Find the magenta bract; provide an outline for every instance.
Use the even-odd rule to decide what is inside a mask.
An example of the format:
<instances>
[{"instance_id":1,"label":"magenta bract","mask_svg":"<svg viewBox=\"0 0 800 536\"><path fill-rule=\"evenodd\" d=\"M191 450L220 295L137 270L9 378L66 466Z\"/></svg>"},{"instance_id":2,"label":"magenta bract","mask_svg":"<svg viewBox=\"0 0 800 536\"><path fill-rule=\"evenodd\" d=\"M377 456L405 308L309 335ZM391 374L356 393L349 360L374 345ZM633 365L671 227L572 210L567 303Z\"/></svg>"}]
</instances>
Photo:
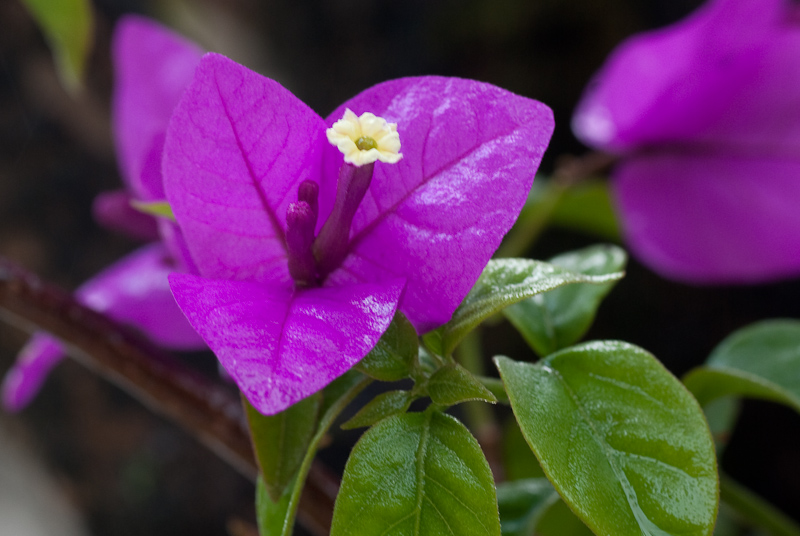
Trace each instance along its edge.
<instances>
[{"instance_id":1,"label":"magenta bract","mask_svg":"<svg viewBox=\"0 0 800 536\"><path fill-rule=\"evenodd\" d=\"M280 85L221 56L210 53L203 58L170 123L165 144L163 167L165 190L201 277L177 273L170 278L177 302L254 406L265 414L273 414L320 389L362 359L387 328L396 309L402 311L421 334L447 321L474 283L522 207L553 129L553 115L547 106L481 82L439 77L406 78L380 84L347 101L325 121ZM295 284L289 271L286 238L288 208L296 205L300 183L316 182L319 193L318 233L334 206L343 155L326 140L325 129L342 116L346 107L358 115L368 111L398 125L403 157L397 164L375 163L370 185L351 222L344 259L315 285Z\"/></svg>"},{"instance_id":2,"label":"magenta bract","mask_svg":"<svg viewBox=\"0 0 800 536\"><path fill-rule=\"evenodd\" d=\"M698 283L747 283L795 275L800 272L800 212L791 208L800 187L800 68L800 11L792 0L713 0L683 21L669 27L633 37L615 50L587 89L572 121L575 134L590 146L622 155L622 162L614 172L614 190L628 244L643 261L667 277Z\"/></svg>"},{"instance_id":3,"label":"magenta bract","mask_svg":"<svg viewBox=\"0 0 800 536\"><path fill-rule=\"evenodd\" d=\"M187 255L185 245L177 227L169 221L159 222L130 208L130 200L148 201L164 199L160 168L160 161L166 127L173 109L190 80L202 53L198 47L160 25L140 17L125 17L119 23L114 37L113 56L116 72L114 96L114 127L121 172L128 190L100 195L95 201L94 212L99 222L139 239L154 240L161 236L162 242L143 247L120 260L81 286L75 294L79 302L116 320L139 329L156 344L172 349L198 349L206 346L177 307L168 285L167 275L177 269L191 269L193 265ZM37 333L21 352L16 363L8 373L2 385L2 402L8 410L20 410L35 396L50 370L63 358L64 350L59 341L45 333Z\"/></svg>"}]
</instances>

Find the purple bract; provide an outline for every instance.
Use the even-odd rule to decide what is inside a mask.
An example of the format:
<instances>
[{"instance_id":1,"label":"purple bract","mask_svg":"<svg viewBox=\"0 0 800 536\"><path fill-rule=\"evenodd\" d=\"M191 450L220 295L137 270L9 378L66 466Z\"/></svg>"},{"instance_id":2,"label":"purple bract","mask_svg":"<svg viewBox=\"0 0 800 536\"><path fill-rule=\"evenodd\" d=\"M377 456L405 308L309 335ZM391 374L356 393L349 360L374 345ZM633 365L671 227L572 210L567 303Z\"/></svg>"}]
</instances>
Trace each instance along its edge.
<instances>
[{"instance_id":1,"label":"purple bract","mask_svg":"<svg viewBox=\"0 0 800 536\"><path fill-rule=\"evenodd\" d=\"M573 119L574 131L586 144L624 156L614 173L614 190L628 244L643 261L667 277L698 283L741 283L765 281L800 273L800 136L800 7L791 0L712 0L688 18L672 26L633 37L615 50L586 92Z\"/></svg>"},{"instance_id":2,"label":"purple bract","mask_svg":"<svg viewBox=\"0 0 800 536\"><path fill-rule=\"evenodd\" d=\"M161 242L148 245L128 255L82 285L74 294L79 302L114 319L139 329L156 344L172 349L198 349L206 347L176 305L167 280L168 274L176 270L193 269L177 225L166 220L158 222L130 207L130 200L146 201L164 200L160 163L166 129L171 113L189 82L202 54L198 47L156 23L139 17L125 17L119 23L114 37L113 52L116 74L114 98L114 128L121 171L127 190L99 195L94 204L95 216L99 222L139 239L156 240L161 236ZM35 396L49 372L65 355L60 341L45 333L37 333L20 353L16 363L7 374L2 384L2 401L5 409L19 411Z\"/></svg>"},{"instance_id":3,"label":"purple bract","mask_svg":"<svg viewBox=\"0 0 800 536\"><path fill-rule=\"evenodd\" d=\"M545 105L481 82L439 77L406 78L380 84L352 98L324 120L281 86L219 55L207 54L169 123L163 165L165 191L201 276L174 273L169 279L178 304L256 409L271 415L324 387L363 358L376 343L399 308L421 333L446 322L474 283L524 203L553 128L552 112ZM396 164L377 162L358 168L344 163L342 153L326 140L326 129L344 116L346 107L359 116L367 111L397 125L403 156ZM331 213L335 220L332 233L323 229Z\"/></svg>"}]
</instances>

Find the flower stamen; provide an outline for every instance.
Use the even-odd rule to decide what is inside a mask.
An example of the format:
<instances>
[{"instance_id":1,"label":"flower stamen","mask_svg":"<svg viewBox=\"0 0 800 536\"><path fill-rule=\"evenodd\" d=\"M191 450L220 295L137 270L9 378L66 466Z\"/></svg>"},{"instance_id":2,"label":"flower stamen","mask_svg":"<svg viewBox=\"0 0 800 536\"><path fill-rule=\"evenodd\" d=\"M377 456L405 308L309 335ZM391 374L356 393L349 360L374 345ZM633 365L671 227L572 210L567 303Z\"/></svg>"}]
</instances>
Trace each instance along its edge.
<instances>
[{"instance_id":1,"label":"flower stamen","mask_svg":"<svg viewBox=\"0 0 800 536\"><path fill-rule=\"evenodd\" d=\"M355 144L358 149L362 151L368 151L372 149L377 149L378 145L376 141L372 138L367 136L362 136L355 141Z\"/></svg>"},{"instance_id":2,"label":"flower stamen","mask_svg":"<svg viewBox=\"0 0 800 536\"><path fill-rule=\"evenodd\" d=\"M379 161L394 164L402 158L400 151L400 141L396 123L389 123L384 119L368 112L364 113L360 116L356 116L350 109L346 109L343 117L334 123L326 132L328 141L342 152L346 163L356 166L361 166Z\"/></svg>"}]
</instances>

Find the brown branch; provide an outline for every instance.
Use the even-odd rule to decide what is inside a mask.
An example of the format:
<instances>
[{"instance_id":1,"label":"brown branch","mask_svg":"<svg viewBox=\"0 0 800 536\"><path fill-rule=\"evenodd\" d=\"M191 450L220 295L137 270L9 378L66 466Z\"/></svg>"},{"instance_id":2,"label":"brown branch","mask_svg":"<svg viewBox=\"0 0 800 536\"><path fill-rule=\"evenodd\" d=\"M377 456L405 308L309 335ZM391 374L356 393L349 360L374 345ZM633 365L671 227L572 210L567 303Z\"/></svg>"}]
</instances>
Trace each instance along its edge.
<instances>
[{"instance_id":1,"label":"brown branch","mask_svg":"<svg viewBox=\"0 0 800 536\"><path fill-rule=\"evenodd\" d=\"M244 414L238 397L222 386L191 370L151 344L138 334L104 316L77 303L69 292L44 282L0 256L0 317L30 332L44 330L61 339L75 359L135 397L156 413L164 416L179 424L247 478L254 481L258 471ZM298 520L317 535L328 535L335 497L338 490L338 480L316 462L310 473L299 507Z\"/></svg>"},{"instance_id":2,"label":"brown branch","mask_svg":"<svg viewBox=\"0 0 800 536\"><path fill-rule=\"evenodd\" d=\"M572 185L588 178L594 177L607 170L617 161L618 157L607 153L599 152L589 152L579 156L566 154L558 157L553 175L555 179L561 181L567 185Z\"/></svg>"}]
</instances>

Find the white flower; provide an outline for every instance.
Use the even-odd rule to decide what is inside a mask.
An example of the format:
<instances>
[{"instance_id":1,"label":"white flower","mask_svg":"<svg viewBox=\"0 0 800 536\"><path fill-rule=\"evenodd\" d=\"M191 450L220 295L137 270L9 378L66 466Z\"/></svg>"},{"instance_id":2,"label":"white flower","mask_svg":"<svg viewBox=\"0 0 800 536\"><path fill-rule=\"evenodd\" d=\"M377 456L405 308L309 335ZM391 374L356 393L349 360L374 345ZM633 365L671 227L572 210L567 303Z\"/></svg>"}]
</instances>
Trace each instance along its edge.
<instances>
[{"instance_id":1,"label":"white flower","mask_svg":"<svg viewBox=\"0 0 800 536\"><path fill-rule=\"evenodd\" d=\"M344 161L355 166L360 166L378 161L395 164L403 157L400 153L400 141L396 123L389 123L384 119L368 112L363 113L359 118L350 109L346 109L343 118L337 121L326 132L328 141L339 149L344 155Z\"/></svg>"}]
</instances>

